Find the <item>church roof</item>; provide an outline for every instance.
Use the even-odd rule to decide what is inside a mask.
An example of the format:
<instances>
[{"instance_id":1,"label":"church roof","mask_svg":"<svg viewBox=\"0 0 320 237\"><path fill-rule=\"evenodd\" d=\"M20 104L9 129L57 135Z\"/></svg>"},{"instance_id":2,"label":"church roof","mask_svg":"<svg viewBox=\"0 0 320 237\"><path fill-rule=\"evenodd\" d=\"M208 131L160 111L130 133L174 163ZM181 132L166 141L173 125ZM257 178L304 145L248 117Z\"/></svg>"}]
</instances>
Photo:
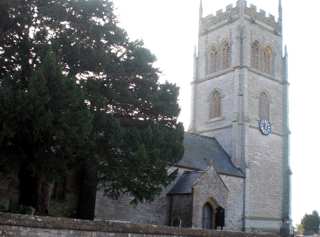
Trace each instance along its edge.
<instances>
[{"instance_id":1,"label":"church roof","mask_svg":"<svg viewBox=\"0 0 320 237\"><path fill-rule=\"evenodd\" d=\"M193 185L198 178L203 174L203 172L195 171L185 171L179 178L177 182L169 192L168 194L170 195L177 194L191 194Z\"/></svg>"},{"instance_id":2,"label":"church roof","mask_svg":"<svg viewBox=\"0 0 320 237\"><path fill-rule=\"evenodd\" d=\"M240 177L244 177L243 173L233 164L230 157L214 137L208 137L190 133L185 133L184 138L184 149L185 149L183 158L177 163L177 166L183 167L191 169L206 171L210 164L212 162L218 174Z\"/></svg>"}]
</instances>

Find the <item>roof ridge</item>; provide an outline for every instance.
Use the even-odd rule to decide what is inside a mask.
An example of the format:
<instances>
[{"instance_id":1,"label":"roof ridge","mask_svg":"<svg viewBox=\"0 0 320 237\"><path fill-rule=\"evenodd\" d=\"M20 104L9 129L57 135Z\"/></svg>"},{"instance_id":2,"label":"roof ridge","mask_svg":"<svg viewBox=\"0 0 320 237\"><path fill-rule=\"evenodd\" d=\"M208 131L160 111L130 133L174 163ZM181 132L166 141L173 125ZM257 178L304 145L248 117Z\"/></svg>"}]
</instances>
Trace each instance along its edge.
<instances>
[{"instance_id":1,"label":"roof ridge","mask_svg":"<svg viewBox=\"0 0 320 237\"><path fill-rule=\"evenodd\" d=\"M191 132L184 132L191 135L197 136L208 139L217 141L218 140L214 137L212 137L208 136L195 133Z\"/></svg>"},{"instance_id":2,"label":"roof ridge","mask_svg":"<svg viewBox=\"0 0 320 237\"><path fill-rule=\"evenodd\" d=\"M206 171L202 171L198 170L200 171L194 170L185 170L183 173L183 174L188 173L202 173Z\"/></svg>"},{"instance_id":3,"label":"roof ridge","mask_svg":"<svg viewBox=\"0 0 320 237\"><path fill-rule=\"evenodd\" d=\"M209 140L216 142L216 143L221 149L221 150L225 155L228 160L228 161L233 168L240 172L241 176L245 176L242 170L236 166L233 162L231 157L226 151L224 148L215 137L212 136L212 137L207 136L196 133L190 132L186 132L184 133L192 136L196 136L204 139Z\"/></svg>"}]
</instances>

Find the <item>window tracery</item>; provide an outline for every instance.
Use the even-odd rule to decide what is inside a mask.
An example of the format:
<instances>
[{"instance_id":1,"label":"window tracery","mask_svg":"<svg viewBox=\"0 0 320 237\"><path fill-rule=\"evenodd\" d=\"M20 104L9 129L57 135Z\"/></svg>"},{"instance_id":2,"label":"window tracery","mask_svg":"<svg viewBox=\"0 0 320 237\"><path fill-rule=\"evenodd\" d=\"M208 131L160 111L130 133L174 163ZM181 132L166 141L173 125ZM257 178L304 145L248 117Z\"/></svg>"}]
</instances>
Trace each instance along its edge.
<instances>
[{"instance_id":1,"label":"window tracery","mask_svg":"<svg viewBox=\"0 0 320 237\"><path fill-rule=\"evenodd\" d=\"M258 41L256 41L252 44L251 49L251 66L256 69L259 69L260 67L260 62L259 64L260 58L260 45Z\"/></svg>"},{"instance_id":2,"label":"window tracery","mask_svg":"<svg viewBox=\"0 0 320 237\"><path fill-rule=\"evenodd\" d=\"M263 54L263 64L264 66L263 71L269 74L273 73L272 72L272 50L269 46L265 48Z\"/></svg>"},{"instance_id":3,"label":"window tracery","mask_svg":"<svg viewBox=\"0 0 320 237\"><path fill-rule=\"evenodd\" d=\"M226 68L230 67L230 62L231 54L230 45L226 42L224 42L222 46L222 69L228 69Z\"/></svg>"},{"instance_id":4,"label":"window tracery","mask_svg":"<svg viewBox=\"0 0 320 237\"><path fill-rule=\"evenodd\" d=\"M228 69L231 65L231 48L229 42L225 41L221 42L223 43L214 44L211 48L210 46L207 57L207 73L209 74L217 72L220 70Z\"/></svg>"},{"instance_id":5,"label":"window tracery","mask_svg":"<svg viewBox=\"0 0 320 237\"><path fill-rule=\"evenodd\" d=\"M217 71L218 71L219 67L219 57L217 49L214 47L212 48L211 49L209 53L209 66L208 64L209 68L209 73L213 73Z\"/></svg>"},{"instance_id":6,"label":"window tracery","mask_svg":"<svg viewBox=\"0 0 320 237\"><path fill-rule=\"evenodd\" d=\"M272 74L273 70L273 52L271 47L269 46L263 47L257 40L253 42L251 46L251 64L252 68L256 69L268 74Z\"/></svg>"}]
</instances>

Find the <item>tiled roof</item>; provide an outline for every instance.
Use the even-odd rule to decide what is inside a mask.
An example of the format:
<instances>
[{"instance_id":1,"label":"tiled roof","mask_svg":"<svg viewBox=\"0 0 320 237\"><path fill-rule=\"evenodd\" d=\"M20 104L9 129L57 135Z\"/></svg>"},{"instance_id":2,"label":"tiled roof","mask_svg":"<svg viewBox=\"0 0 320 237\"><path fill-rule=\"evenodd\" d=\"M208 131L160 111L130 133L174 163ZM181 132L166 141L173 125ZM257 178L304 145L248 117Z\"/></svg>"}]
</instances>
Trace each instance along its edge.
<instances>
[{"instance_id":1,"label":"tiled roof","mask_svg":"<svg viewBox=\"0 0 320 237\"><path fill-rule=\"evenodd\" d=\"M214 137L208 137L190 133L185 133L184 138L184 149L185 149L183 158L177 163L177 166L184 167L192 169L205 171L210 165L211 162L219 174L221 174L240 177L244 177L243 173L233 164L230 157Z\"/></svg>"},{"instance_id":2,"label":"tiled roof","mask_svg":"<svg viewBox=\"0 0 320 237\"><path fill-rule=\"evenodd\" d=\"M168 194L170 195L177 194L191 194L192 192L192 188L194 183L203 173L204 172L194 171L185 171L181 176L177 182L169 192Z\"/></svg>"}]
</instances>

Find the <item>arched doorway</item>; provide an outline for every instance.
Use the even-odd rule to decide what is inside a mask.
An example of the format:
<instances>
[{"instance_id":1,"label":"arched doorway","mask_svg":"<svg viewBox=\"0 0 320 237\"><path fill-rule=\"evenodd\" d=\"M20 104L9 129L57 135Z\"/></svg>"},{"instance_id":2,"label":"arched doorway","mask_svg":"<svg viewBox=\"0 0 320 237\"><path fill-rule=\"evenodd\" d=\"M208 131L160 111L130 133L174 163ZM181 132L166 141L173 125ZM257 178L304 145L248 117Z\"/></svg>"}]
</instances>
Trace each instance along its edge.
<instances>
[{"instance_id":1,"label":"arched doorway","mask_svg":"<svg viewBox=\"0 0 320 237\"><path fill-rule=\"evenodd\" d=\"M213 229L214 219L214 212L212 206L208 203L207 203L203 206L202 215L202 225L203 229Z\"/></svg>"}]
</instances>

